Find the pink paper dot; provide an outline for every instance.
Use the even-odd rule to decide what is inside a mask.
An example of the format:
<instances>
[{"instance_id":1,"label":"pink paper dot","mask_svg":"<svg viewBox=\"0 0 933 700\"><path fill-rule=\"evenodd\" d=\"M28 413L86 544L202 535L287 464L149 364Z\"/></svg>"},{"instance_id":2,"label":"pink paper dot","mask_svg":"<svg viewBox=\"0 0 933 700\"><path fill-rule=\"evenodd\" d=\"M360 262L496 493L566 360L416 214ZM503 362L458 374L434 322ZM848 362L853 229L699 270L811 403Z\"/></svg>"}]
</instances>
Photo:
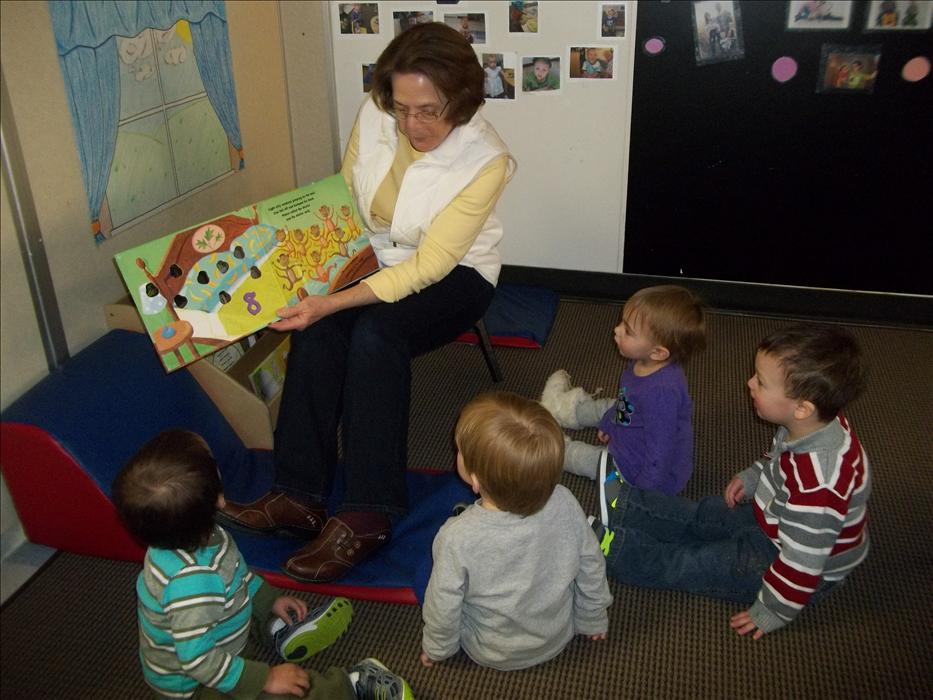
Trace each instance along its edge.
<instances>
[{"instance_id":1,"label":"pink paper dot","mask_svg":"<svg viewBox=\"0 0 933 700\"><path fill-rule=\"evenodd\" d=\"M665 49L666 43L662 37L655 36L649 38L644 42L643 47L645 52L650 55L656 55L660 53Z\"/></svg>"},{"instance_id":2,"label":"pink paper dot","mask_svg":"<svg viewBox=\"0 0 933 700\"><path fill-rule=\"evenodd\" d=\"M916 82L925 78L929 75L931 67L931 63L929 59L923 56L917 56L910 60L903 66L901 74L903 79L910 82Z\"/></svg>"},{"instance_id":3,"label":"pink paper dot","mask_svg":"<svg viewBox=\"0 0 933 700\"><path fill-rule=\"evenodd\" d=\"M789 81L796 75L798 68L797 62L792 58L788 56L783 56L774 61L771 68L771 73L774 79L781 83Z\"/></svg>"}]
</instances>

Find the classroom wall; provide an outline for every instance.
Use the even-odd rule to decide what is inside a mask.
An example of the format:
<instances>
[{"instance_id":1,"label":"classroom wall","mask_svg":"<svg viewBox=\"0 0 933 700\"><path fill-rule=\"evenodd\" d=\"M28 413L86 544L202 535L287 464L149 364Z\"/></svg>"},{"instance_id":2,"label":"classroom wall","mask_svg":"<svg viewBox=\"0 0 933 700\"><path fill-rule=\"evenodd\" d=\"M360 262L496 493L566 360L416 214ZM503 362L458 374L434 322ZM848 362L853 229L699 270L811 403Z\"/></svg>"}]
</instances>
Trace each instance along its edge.
<instances>
[{"instance_id":1,"label":"classroom wall","mask_svg":"<svg viewBox=\"0 0 933 700\"><path fill-rule=\"evenodd\" d=\"M552 0L538 3L538 33L509 33L509 2L472 0L453 4L430 2L378 2L380 34L341 34L339 22L339 2L329 3L340 142L344 146L363 98L362 65L374 62L394 36L393 13L399 11L432 11L437 22L446 14L485 14L485 43L474 43L475 53L517 53L519 83L522 57L547 56L560 57L561 91L552 93L522 93L517 87L515 100L487 100L482 112L508 145L519 166L496 209L506 231L500 247L504 263L573 270L621 272L627 169L636 2L626 2L626 37L600 38L601 2ZM612 46L615 55L613 80L569 80L570 46ZM300 45L286 47L286 54L306 50Z\"/></svg>"},{"instance_id":2,"label":"classroom wall","mask_svg":"<svg viewBox=\"0 0 933 700\"><path fill-rule=\"evenodd\" d=\"M279 3L238 1L226 3L231 50L246 168L134 225L99 246L93 242L77 152L46 2L3 2L0 34L3 80L9 92L12 113L1 115L5 123L12 118L19 134L25 166L50 267L69 352L74 354L106 332L103 306L127 293L112 261L113 254L150 239L293 188L296 184ZM0 403L3 409L48 372L38 331L4 185L2 208L2 336L2 379ZM302 117L318 128L305 128L301 148L327 160L326 170L332 170L334 145L327 98L307 109ZM323 22L319 3L304 3L317 10L304 13L305 40L319 47L323 41ZM330 80L324 70L304 76L301 89L328 95ZM0 505L3 534L18 525L4 485Z\"/></svg>"}]
</instances>

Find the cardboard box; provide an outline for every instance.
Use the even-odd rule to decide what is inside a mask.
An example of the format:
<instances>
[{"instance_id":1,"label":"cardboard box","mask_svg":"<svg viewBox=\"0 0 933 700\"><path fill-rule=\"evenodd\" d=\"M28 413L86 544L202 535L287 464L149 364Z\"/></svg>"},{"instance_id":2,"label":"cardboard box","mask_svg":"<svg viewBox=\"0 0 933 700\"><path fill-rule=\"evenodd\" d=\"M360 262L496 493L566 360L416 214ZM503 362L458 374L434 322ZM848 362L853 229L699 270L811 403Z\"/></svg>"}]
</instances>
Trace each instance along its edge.
<instances>
[{"instance_id":1,"label":"cardboard box","mask_svg":"<svg viewBox=\"0 0 933 700\"><path fill-rule=\"evenodd\" d=\"M186 367L217 407L246 447L252 449L273 449L273 431L279 408L281 392L268 403L254 393L249 380L249 374L263 363L290 336L269 330L233 365L229 372L225 372L205 357ZM131 298L127 296L116 302L105 306L106 321L109 327L139 332L146 331Z\"/></svg>"}]
</instances>

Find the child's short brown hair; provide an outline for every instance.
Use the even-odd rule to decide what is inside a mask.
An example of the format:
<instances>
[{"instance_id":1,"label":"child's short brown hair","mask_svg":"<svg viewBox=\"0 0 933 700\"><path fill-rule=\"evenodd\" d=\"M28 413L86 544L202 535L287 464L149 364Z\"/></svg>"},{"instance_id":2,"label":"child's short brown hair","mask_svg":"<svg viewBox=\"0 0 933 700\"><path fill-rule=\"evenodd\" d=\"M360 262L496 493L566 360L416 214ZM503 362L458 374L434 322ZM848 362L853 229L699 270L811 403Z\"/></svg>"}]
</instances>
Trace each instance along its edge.
<instances>
[{"instance_id":1,"label":"child's short brown hair","mask_svg":"<svg viewBox=\"0 0 933 700\"><path fill-rule=\"evenodd\" d=\"M807 324L800 323L784 327L772 333L759 342L757 350L778 358L783 369L785 395L789 398L808 401L814 404L822 421L832 420L843 408L858 396L864 387L866 374L858 343L851 334L838 326Z\"/></svg>"},{"instance_id":2,"label":"child's short brown hair","mask_svg":"<svg viewBox=\"0 0 933 700\"><path fill-rule=\"evenodd\" d=\"M206 544L214 526L213 520L222 486L216 462L208 445L201 436L186 430L167 430L146 443L120 471L113 484L113 499L120 517L132 535L147 546L163 549L181 549L192 551Z\"/></svg>"},{"instance_id":3,"label":"child's short brown hair","mask_svg":"<svg viewBox=\"0 0 933 700\"><path fill-rule=\"evenodd\" d=\"M477 396L464 408L456 426L455 436L466 470L476 476L485 491L498 508L524 516L534 514L546 504L561 476L564 456L564 442L562 430L551 414L536 401L508 392L495 392Z\"/></svg>"},{"instance_id":4,"label":"child's short brown hair","mask_svg":"<svg viewBox=\"0 0 933 700\"><path fill-rule=\"evenodd\" d=\"M671 361L683 363L696 353L705 349L706 337L704 312L702 302L688 289L675 285L659 285L640 289L626 302L623 311L624 316L632 315L633 319L640 318L655 342L669 350Z\"/></svg>"}]
</instances>

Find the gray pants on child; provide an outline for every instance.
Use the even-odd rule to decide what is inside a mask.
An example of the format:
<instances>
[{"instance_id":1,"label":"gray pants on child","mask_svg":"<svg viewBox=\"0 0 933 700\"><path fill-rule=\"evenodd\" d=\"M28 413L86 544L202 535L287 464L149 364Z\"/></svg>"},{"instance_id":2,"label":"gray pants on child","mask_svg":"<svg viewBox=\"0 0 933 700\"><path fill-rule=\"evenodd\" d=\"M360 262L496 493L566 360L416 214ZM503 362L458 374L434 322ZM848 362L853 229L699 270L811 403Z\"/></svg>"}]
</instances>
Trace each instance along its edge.
<instances>
[{"instance_id":1,"label":"gray pants on child","mask_svg":"<svg viewBox=\"0 0 933 700\"><path fill-rule=\"evenodd\" d=\"M607 447L603 445L596 445L571 439L565 435L565 455L563 469L568 472L594 480L598 477L600 455ZM582 427L597 427L605 412L615 404L615 398L591 398L579 404L576 409L577 420Z\"/></svg>"}]
</instances>

